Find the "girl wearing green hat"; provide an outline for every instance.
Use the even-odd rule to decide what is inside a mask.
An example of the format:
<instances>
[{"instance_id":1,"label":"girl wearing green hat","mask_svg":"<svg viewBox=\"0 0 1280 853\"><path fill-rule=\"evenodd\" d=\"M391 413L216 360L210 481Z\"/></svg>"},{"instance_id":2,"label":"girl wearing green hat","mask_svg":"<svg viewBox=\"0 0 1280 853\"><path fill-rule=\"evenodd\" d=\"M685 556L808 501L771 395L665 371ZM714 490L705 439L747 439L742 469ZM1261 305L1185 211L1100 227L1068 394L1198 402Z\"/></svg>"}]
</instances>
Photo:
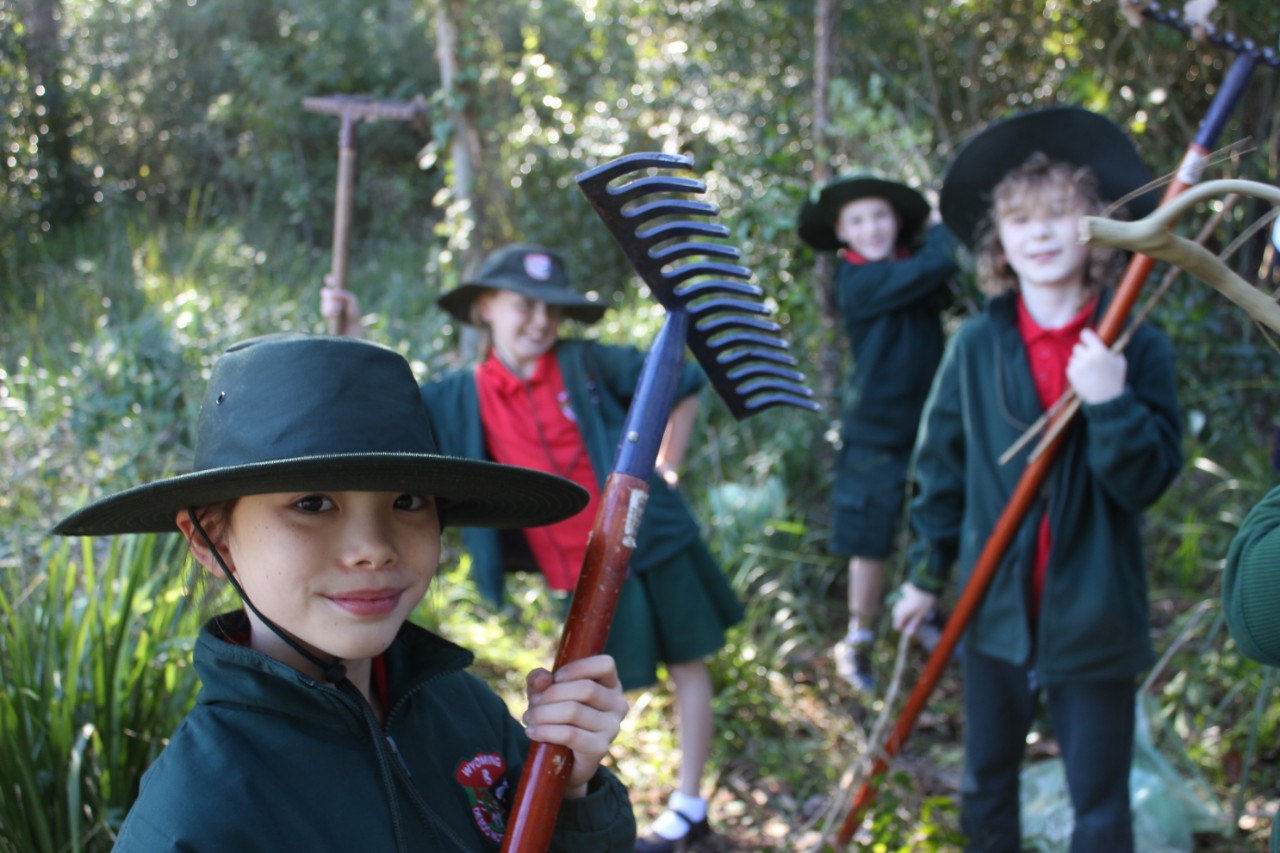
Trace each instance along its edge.
<instances>
[{"instance_id":1,"label":"girl wearing green hat","mask_svg":"<svg viewBox=\"0 0 1280 853\"><path fill-rule=\"evenodd\" d=\"M983 313L966 321L952 338L926 404L915 452L916 495L911 504L912 543L908 555L909 579L893 612L894 627L911 634L933 607L955 568L965 584L1020 481L1030 448L1003 465L1002 454L1070 387L1082 402L1081 416L1066 434L1045 485L1015 535L965 633L963 654L964 772L960 821L972 851L1020 851L1019 775L1029 729L1043 702L1061 751L1074 815L1072 852L1133 850L1129 794L1137 674L1153 662L1141 536L1142 512L1162 495L1182 466L1172 346L1150 324L1136 328L1123 354L1110 350L1094 331L1117 275L1119 254L1080 243L1078 221L1148 183L1148 173L1132 141L1109 119L1076 107L1053 107L1017 115L990 125L964 144L948 168L941 194L941 215L955 234L975 251L980 286L992 296ZM1138 215L1152 209L1149 194L1130 203Z\"/></svg>"},{"instance_id":2,"label":"girl wearing green hat","mask_svg":"<svg viewBox=\"0 0 1280 853\"><path fill-rule=\"evenodd\" d=\"M564 318L591 324L602 317L606 308L571 288L562 255L545 247L515 243L491 252L474 276L439 298L439 304L458 320L487 332L487 357L478 367L444 375L422 386L436 433L446 452L474 459L489 459L555 473L581 485L592 497L582 512L558 524L532 530L502 532L463 526L463 541L472 558L472 574L481 592L496 603L504 600L504 568L536 567L554 592L571 593L578 578L603 485L611 469L631 398L645 357L639 350L560 336ZM706 380L696 365L688 364L679 378L676 403L657 460L655 475L605 650L616 659L624 689L638 689L657 683L660 663L674 681L681 754L678 784L666 808L635 846L644 853L672 851L711 832L701 784L713 736L712 683L705 659L724 646L727 630L743 618L742 606L701 537L697 522L677 489L679 469L696 415L697 392ZM330 293L330 311L349 318L359 314L349 295Z\"/></svg>"},{"instance_id":3,"label":"girl wearing green hat","mask_svg":"<svg viewBox=\"0 0 1280 853\"><path fill-rule=\"evenodd\" d=\"M587 495L572 483L546 474L447 455L436 446L418 387L407 362L391 349L344 338L274 335L236 345L217 361L199 414L193 471L106 497L62 519L53 532L70 536L181 530L196 561L234 586L245 607L210 620L196 640L195 667L203 682L196 705L148 771L115 843L117 851L486 850L498 850L530 740L561 744L573 751L574 763L552 845L558 850L631 850L636 826L625 789L601 764L627 707L612 658L602 655L575 661L553 674L540 669L530 673L524 727L510 716L502 699L468 671L471 653L408 622L438 569L442 523L506 527L550 524L581 510Z\"/></svg>"},{"instance_id":4,"label":"girl wearing green hat","mask_svg":"<svg viewBox=\"0 0 1280 853\"><path fill-rule=\"evenodd\" d=\"M910 453L924 400L942 352L944 337L940 316L946 300L948 279L955 271L954 240L919 192L903 184L864 173L838 178L804 203L799 214L799 237L817 250L838 251L835 279L835 296L854 361L841 390L841 443L833 493L831 551L848 559L849 630L833 649L837 672L860 692L875 689L870 651L883 595L885 566L892 552L904 506Z\"/></svg>"}]
</instances>

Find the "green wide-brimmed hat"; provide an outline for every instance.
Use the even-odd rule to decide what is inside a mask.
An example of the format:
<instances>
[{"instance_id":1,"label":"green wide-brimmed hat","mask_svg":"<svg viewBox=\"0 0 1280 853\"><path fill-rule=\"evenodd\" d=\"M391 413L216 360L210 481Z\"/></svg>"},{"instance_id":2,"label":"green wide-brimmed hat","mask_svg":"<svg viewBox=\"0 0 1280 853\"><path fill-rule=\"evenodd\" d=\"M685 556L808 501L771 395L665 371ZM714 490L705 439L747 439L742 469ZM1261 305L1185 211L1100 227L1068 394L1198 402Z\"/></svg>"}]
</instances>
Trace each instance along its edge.
<instances>
[{"instance_id":1,"label":"green wide-brimmed hat","mask_svg":"<svg viewBox=\"0 0 1280 853\"><path fill-rule=\"evenodd\" d=\"M930 205L923 195L907 185L865 172L838 177L811 193L802 204L798 218L798 234L802 240L817 250L834 251L844 247L834 231L835 222L844 205L860 199L876 197L886 199L902 219L897 241L898 246L909 245L919 232L930 212Z\"/></svg>"},{"instance_id":2,"label":"green wide-brimmed hat","mask_svg":"<svg viewBox=\"0 0 1280 853\"><path fill-rule=\"evenodd\" d=\"M405 359L395 351L373 343L340 337L281 334L257 338L234 345L215 362L197 421L193 470L189 473L134 487L91 503L60 521L52 531L66 536L174 531L177 512L249 495L280 492L389 491L436 497L443 518L451 525L517 528L545 525L574 515L587 504L587 492L567 480L537 471L440 454L417 381Z\"/></svg>"},{"instance_id":3,"label":"green wide-brimmed hat","mask_svg":"<svg viewBox=\"0 0 1280 853\"><path fill-rule=\"evenodd\" d=\"M471 305L479 295L489 290L498 289L510 290L562 309L565 317L589 324L598 321L607 310L606 306L577 292L569 284L563 257L558 252L536 245L516 244L503 247L488 255L474 276L438 298L438 304L459 321L471 324Z\"/></svg>"},{"instance_id":4,"label":"green wide-brimmed hat","mask_svg":"<svg viewBox=\"0 0 1280 853\"><path fill-rule=\"evenodd\" d=\"M1104 116L1076 106L1057 106L1019 113L986 126L963 143L947 169L940 194L940 212L945 224L959 240L972 249L978 236L977 229L990 210L994 188L1012 170L1022 165L1033 153L1041 152L1052 159L1090 167L1098 178L1102 197L1112 202L1150 182L1150 174L1134 143L1122 129ZM1128 209L1137 219L1154 210L1160 198L1154 190L1128 201Z\"/></svg>"}]
</instances>

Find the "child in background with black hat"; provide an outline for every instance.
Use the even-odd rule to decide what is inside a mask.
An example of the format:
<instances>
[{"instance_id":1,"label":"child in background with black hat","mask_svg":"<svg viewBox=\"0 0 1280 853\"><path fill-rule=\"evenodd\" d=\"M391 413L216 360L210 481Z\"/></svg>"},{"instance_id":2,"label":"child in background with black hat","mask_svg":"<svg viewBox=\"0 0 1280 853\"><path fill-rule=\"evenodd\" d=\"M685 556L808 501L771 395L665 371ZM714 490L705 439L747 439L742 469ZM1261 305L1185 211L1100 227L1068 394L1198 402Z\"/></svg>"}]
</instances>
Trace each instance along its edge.
<instances>
[{"instance_id":1,"label":"child in background with black hat","mask_svg":"<svg viewBox=\"0 0 1280 853\"><path fill-rule=\"evenodd\" d=\"M554 673L536 669L528 678L529 707L522 726L510 717L501 698L466 670L472 654L408 622L438 569L441 523L512 527L548 524L581 510L587 495L569 482L537 472L442 455L435 444L416 381L405 359L384 347L343 338L277 335L237 344L215 363L198 421L194 472L130 489L91 504L58 523L56 534L90 535L181 530L196 561L235 587L245 608L215 617L201 630L194 663L203 683L197 703L148 772L116 841L117 851L448 850L498 850L530 739L567 746L575 757L552 847L563 851L632 849L636 827L626 790L601 764L627 710L613 660L604 655L577 660Z\"/></svg>"},{"instance_id":2,"label":"child in background with black hat","mask_svg":"<svg viewBox=\"0 0 1280 853\"><path fill-rule=\"evenodd\" d=\"M838 251L835 285L836 300L853 356L853 369L846 374L841 393L841 442L834 486L831 551L848 559L849 630L833 649L837 672L861 692L874 690L873 668L869 654L882 604L885 567L893 549L904 508L910 456L923 404L943 349L944 337L940 316L946 300L948 280L955 271L954 240L920 193L906 185L862 173L834 180L800 208L798 235L815 250ZM923 231L923 246L914 246Z\"/></svg>"},{"instance_id":3,"label":"child in background with black hat","mask_svg":"<svg viewBox=\"0 0 1280 853\"><path fill-rule=\"evenodd\" d=\"M1003 465L999 457L1070 387L1082 401L1081 416L1064 439L1042 494L1023 520L966 632L962 656L965 757L961 820L971 851L1020 851L1019 776L1028 732L1043 697L1062 755L1075 818L1071 851L1132 851L1129 792L1137 674L1152 663L1146 579L1140 536L1143 510L1159 499L1182 465L1172 346L1149 324L1136 329L1123 355L1110 350L1092 329L1105 309L1121 255L1080 243L1078 221L1148 182L1147 172L1134 145L1109 119L1075 107L1059 107L1024 113L989 126L963 146L948 169L941 195L941 214L958 238L975 249L979 285L992 296L983 314L968 320L952 338L926 405L914 458L919 493L911 505L909 576L893 614L895 627L911 634L933 607L955 565L964 584L1019 482L1030 449ZM1138 214L1154 204L1149 193L1131 203Z\"/></svg>"},{"instance_id":4,"label":"child in background with black hat","mask_svg":"<svg viewBox=\"0 0 1280 853\"><path fill-rule=\"evenodd\" d=\"M445 452L475 459L488 459L556 473L579 484L592 495L586 509L565 521L534 530L504 532L461 526L478 589L495 603L504 601L504 568L537 567L552 590L567 594L575 588L602 490L620 441L626 413L645 358L637 349L559 336L563 319L595 323L606 308L571 288L562 255L541 246L514 244L491 252L474 276L439 298L439 304L458 320L487 332L486 358L478 367L449 373L422 386L436 433ZM677 489L680 466L696 416L697 394L706 377L691 362L679 378L675 405L655 465L655 475L605 650L616 659L623 688L630 691L656 684L661 663L674 681L681 758L677 786L666 808L635 847L643 853L665 853L710 833L702 782L713 733L713 688L706 659L724 646L727 630L744 617L740 602L701 537L698 525ZM350 294L327 292L324 310L347 321L360 315Z\"/></svg>"}]
</instances>

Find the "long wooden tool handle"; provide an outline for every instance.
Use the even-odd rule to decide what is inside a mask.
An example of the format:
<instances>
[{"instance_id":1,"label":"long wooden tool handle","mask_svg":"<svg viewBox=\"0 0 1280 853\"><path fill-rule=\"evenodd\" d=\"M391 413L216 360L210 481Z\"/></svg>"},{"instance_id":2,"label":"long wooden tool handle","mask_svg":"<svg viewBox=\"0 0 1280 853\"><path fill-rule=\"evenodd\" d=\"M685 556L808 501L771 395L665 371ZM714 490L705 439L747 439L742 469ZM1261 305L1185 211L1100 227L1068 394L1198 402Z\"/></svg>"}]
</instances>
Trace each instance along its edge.
<instances>
[{"instance_id":1,"label":"long wooden tool handle","mask_svg":"<svg viewBox=\"0 0 1280 853\"><path fill-rule=\"evenodd\" d=\"M1036 460L1027 466L976 563L969 580L920 677L906 701L899 718L858 791L835 839L840 847L848 844L856 831L892 758L906 741L974 612L980 603L1009 545L1048 475L1067 430L1061 430ZM1169 184L1161 202L1162 206L1199 180L1202 165L1231 110L1241 96L1256 59L1248 54L1236 58L1195 139L1189 146L1177 178ZM1132 258L1099 327L1098 335L1109 347L1119 335L1155 262L1153 258L1138 254Z\"/></svg>"},{"instance_id":2,"label":"long wooden tool handle","mask_svg":"<svg viewBox=\"0 0 1280 853\"><path fill-rule=\"evenodd\" d=\"M349 113L343 113L339 134L339 153L334 216L332 263L328 286L340 290L346 290L348 272L348 259L352 198L356 157L356 126L359 119ZM327 319L330 334L339 334L343 321L341 317L332 316Z\"/></svg>"},{"instance_id":3,"label":"long wooden tool handle","mask_svg":"<svg viewBox=\"0 0 1280 853\"><path fill-rule=\"evenodd\" d=\"M627 574L648 495L648 485L665 428L674 405L689 320L684 311L669 311L647 357L627 414L621 445L599 506L555 662L556 669L572 661L604 651L620 591ZM572 765L572 752L563 747L533 742L528 753L501 849L513 853L542 853L548 849Z\"/></svg>"},{"instance_id":4,"label":"long wooden tool handle","mask_svg":"<svg viewBox=\"0 0 1280 853\"><path fill-rule=\"evenodd\" d=\"M555 662L555 669L571 661L603 652L620 591L626 576L641 511L648 494L648 481L614 472L608 479L584 560L583 573L575 592ZM533 743L528 753L504 839L503 851L545 850L554 828L573 760L571 750L559 745Z\"/></svg>"}]
</instances>

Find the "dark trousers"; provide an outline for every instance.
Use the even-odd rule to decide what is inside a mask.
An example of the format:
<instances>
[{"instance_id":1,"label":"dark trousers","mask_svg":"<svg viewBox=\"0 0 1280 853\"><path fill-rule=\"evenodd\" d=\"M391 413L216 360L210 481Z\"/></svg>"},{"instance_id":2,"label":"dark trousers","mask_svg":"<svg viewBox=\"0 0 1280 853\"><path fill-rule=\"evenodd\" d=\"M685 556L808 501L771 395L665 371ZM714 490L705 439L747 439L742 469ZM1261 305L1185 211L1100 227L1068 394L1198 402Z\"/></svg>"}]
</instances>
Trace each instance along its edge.
<instances>
[{"instance_id":1,"label":"dark trousers","mask_svg":"<svg viewBox=\"0 0 1280 853\"><path fill-rule=\"evenodd\" d=\"M1029 668L1007 664L965 648L963 655L965 746L961 818L962 828L969 838L968 853L1017 853L1022 849L1019 810L1019 773L1025 750L1025 739L1039 706L1041 691L1059 744L1075 818L1071 847L1072 853L1131 853L1133 846L1128 784L1134 732L1135 687L1133 678L1078 682L1037 689Z\"/></svg>"}]
</instances>

